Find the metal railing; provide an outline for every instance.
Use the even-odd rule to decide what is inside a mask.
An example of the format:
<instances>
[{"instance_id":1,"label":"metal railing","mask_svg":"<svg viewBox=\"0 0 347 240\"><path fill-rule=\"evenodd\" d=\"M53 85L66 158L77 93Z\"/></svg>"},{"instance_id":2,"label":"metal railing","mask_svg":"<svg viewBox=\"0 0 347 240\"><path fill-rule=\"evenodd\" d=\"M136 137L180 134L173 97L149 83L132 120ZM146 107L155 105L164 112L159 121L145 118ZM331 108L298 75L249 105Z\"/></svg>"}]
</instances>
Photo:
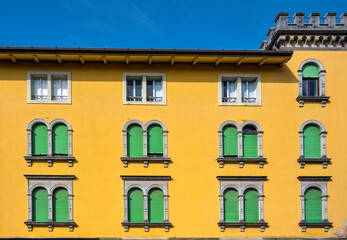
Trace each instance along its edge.
<instances>
[{"instance_id":1,"label":"metal railing","mask_svg":"<svg viewBox=\"0 0 347 240\"><path fill-rule=\"evenodd\" d=\"M147 97L147 101L152 102L158 102L162 101L162 97Z\"/></svg>"},{"instance_id":2,"label":"metal railing","mask_svg":"<svg viewBox=\"0 0 347 240\"><path fill-rule=\"evenodd\" d=\"M32 95L32 100L47 100L48 98L48 96L46 95Z\"/></svg>"},{"instance_id":3,"label":"metal railing","mask_svg":"<svg viewBox=\"0 0 347 240\"><path fill-rule=\"evenodd\" d=\"M143 97L135 96L127 96L127 101L142 101Z\"/></svg>"},{"instance_id":4,"label":"metal railing","mask_svg":"<svg viewBox=\"0 0 347 240\"><path fill-rule=\"evenodd\" d=\"M55 100L64 101L68 100L68 96L52 96L52 100Z\"/></svg>"},{"instance_id":5,"label":"metal railing","mask_svg":"<svg viewBox=\"0 0 347 240\"><path fill-rule=\"evenodd\" d=\"M235 97L223 97L222 100L222 102L236 102L237 98Z\"/></svg>"},{"instance_id":6,"label":"metal railing","mask_svg":"<svg viewBox=\"0 0 347 240\"><path fill-rule=\"evenodd\" d=\"M242 102L256 102L256 98L242 98Z\"/></svg>"}]
</instances>

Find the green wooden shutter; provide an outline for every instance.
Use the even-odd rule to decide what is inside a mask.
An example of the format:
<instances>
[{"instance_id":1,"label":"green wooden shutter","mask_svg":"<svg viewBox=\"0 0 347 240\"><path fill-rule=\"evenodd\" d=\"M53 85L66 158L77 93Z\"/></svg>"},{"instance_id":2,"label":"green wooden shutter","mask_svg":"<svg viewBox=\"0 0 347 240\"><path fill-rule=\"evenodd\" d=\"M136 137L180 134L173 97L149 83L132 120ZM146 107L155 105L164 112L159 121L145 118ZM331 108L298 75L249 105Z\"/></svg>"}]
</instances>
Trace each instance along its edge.
<instances>
[{"instance_id":1,"label":"green wooden shutter","mask_svg":"<svg viewBox=\"0 0 347 240\"><path fill-rule=\"evenodd\" d=\"M163 192L159 189L152 189L149 193L149 206L148 204L149 212L149 222L164 222L164 207Z\"/></svg>"},{"instance_id":2,"label":"green wooden shutter","mask_svg":"<svg viewBox=\"0 0 347 240\"><path fill-rule=\"evenodd\" d=\"M131 157L143 157L143 132L142 128L138 125L131 125L128 129L128 141L127 145L128 149L128 156Z\"/></svg>"},{"instance_id":3,"label":"green wooden shutter","mask_svg":"<svg viewBox=\"0 0 347 240\"><path fill-rule=\"evenodd\" d=\"M34 190L32 200L32 205L33 221L36 222L48 222L48 194L46 189L42 188L38 188Z\"/></svg>"},{"instance_id":4,"label":"green wooden shutter","mask_svg":"<svg viewBox=\"0 0 347 240\"><path fill-rule=\"evenodd\" d=\"M307 158L319 158L321 157L320 140L320 132L319 128L313 125L307 125L304 129L304 157Z\"/></svg>"},{"instance_id":5,"label":"green wooden shutter","mask_svg":"<svg viewBox=\"0 0 347 240\"><path fill-rule=\"evenodd\" d=\"M144 211L143 192L139 189L131 189L128 196L128 214L129 222L144 222Z\"/></svg>"},{"instance_id":6,"label":"green wooden shutter","mask_svg":"<svg viewBox=\"0 0 347 240\"><path fill-rule=\"evenodd\" d=\"M238 193L236 190L232 189L227 189L224 193L224 221L227 222L239 222L239 210L238 197Z\"/></svg>"},{"instance_id":7,"label":"green wooden shutter","mask_svg":"<svg viewBox=\"0 0 347 240\"><path fill-rule=\"evenodd\" d=\"M148 154L163 154L163 133L162 128L158 125L151 125L148 130Z\"/></svg>"},{"instance_id":8,"label":"green wooden shutter","mask_svg":"<svg viewBox=\"0 0 347 240\"><path fill-rule=\"evenodd\" d=\"M246 126L243 131L243 157L249 158L253 158L258 157L258 148L257 137L257 133L255 129L250 127L246 128Z\"/></svg>"},{"instance_id":9,"label":"green wooden shutter","mask_svg":"<svg viewBox=\"0 0 347 240\"><path fill-rule=\"evenodd\" d=\"M223 129L223 156L238 156L238 145L237 140L238 142L237 135L237 130L235 127L231 126L225 126Z\"/></svg>"},{"instance_id":10,"label":"green wooden shutter","mask_svg":"<svg viewBox=\"0 0 347 240\"><path fill-rule=\"evenodd\" d=\"M56 124L53 128L53 137L52 141L53 147L53 154L61 155L62 154L67 155L68 153L68 135L67 126L64 124Z\"/></svg>"},{"instance_id":11,"label":"green wooden shutter","mask_svg":"<svg viewBox=\"0 0 347 240\"><path fill-rule=\"evenodd\" d=\"M69 220L69 199L68 192L66 189L62 188L59 188L55 190L53 196L53 221L56 222L68 222Z\"/></svg>"},{"instance_id":12,"label":"green wooden shutter","mask_svg":"<svg viewBox=\"0 0 347 240\"><path fill-rule=\"evenodd\" d=\"M244 196L244 210L245 222L257 222L259 221L258 210L258 194L256 190L250 189L248 190L247 190Z\"/></svg>"},{"instance_id":13,"label":"green wooden shutter","mask_svg":"<svg viewBox=\"0 0 347 240\"><path fill-rule=\"evenodd\" d=\"M35 155L47 155L48 153L48 139L47 128L45 124L43 124L39 123L39 124L34 125L32 129L32 154Z\"/></svg>"},{"instance_id":14,"label":"green wooden shutter","mask_svg":"<svg viewBox=\"0 0 347 240\"><path fill-rule=\"evenodd\" d=\"M306 78L319 78L319 71L318 67L313 64L306 64L305 66L304 64L303 71L303 77Z\"/></svg>"},{"instance_id":15,"label":"green wooden shutter","mask_svg":"<svg viewBox=\"0 0 347 240\"><path fill-rule=\"evenodd\" d=\"M306 222L313 222L311 223L318 222L322 222L322 208L321 193L318 189L314 188L309 188L305 193L305 218Z\"/></svg>"}]
</instances>

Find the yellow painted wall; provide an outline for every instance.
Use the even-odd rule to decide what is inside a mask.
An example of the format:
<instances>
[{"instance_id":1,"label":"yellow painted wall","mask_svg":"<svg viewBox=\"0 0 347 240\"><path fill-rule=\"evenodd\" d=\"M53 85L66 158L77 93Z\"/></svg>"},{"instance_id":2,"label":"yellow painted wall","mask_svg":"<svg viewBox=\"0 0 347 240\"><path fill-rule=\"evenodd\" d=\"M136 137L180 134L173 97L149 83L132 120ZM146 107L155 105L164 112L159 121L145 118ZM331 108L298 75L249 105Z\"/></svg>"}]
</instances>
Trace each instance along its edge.
<instances>
[{"instance_id":1,"label":"yellow painted wall","mask_svg":"<svg viewBox=\"0 0 347 240\"><path fill-rule=\"evenodd\" d=\"M59 63L0 62L0 237L284 237L333 237L332 228L326 233L321 229L308 228L305 234L297 224L300 220L300 183L296 176L332 176L332 181L328 183L328 215L335 228L342 226L347 215L346 197L347 169L343 137L346 132L347 111L345 94L347 87L346 75L347 51L296 51L285 67L243 65L236 67L232 65L215 65L167 64L133 64L71 63ZM48 227L36 228L30 233L24 223L27 219L27 181L23 174L74 174L77 178L73 184L74 201L73 208L74 220L78 225L72 233L66 228L55 228L53 232L48 232ZM123 182L119 175L170 175L173 180L169 182L169 219L173 226L168 233L161 229L151 228L149 232L144 232L143 228L132 228L126 233L121 225L123 218ZM270 227L263 232L248 227L243 233L237 228L228 228L222 233L217 225L219 218L219 190L217 177L221 175L268 176L268 180L264 184L264 216ZM36 118L43 118L49 122L59 117L70 122L73 128L73 154L78 162L71 168L66 163L54 163L53 167L48 167L46 163L35 163L29 168L23 157L27 154L27 142L26 129L29 122ZM262 170L256 165L247 164L241 170L236 163L220 169L216 160L218 156L218 128L226 119L240 122L251 120L258 122L264 130L263 149L268 162ZM145 169L142 164L131 164L125 169L121 161L123 140L122 129L125 123L132 119L137 119L144 122L155 119L162 121L168 128L168 152L173 162L167 169L161 164L151 164ZM72 105L27 104L27 71L72 71ZM219 73L260 73L262 77L262 107L218 106L217 77ZM167 106L123 105L122 72L158 72L167 74ZM321 121L327 129L327 154L333 160L326 170L320 165L308 165L301 170L297 161L299 155L299 129L302 123L310 119ZM326 94L331 100L324 109L319 103L305 103L304 108L299 108L296 98L298 94L297 70L300 63L307 58L319 59L326 67Z\"/></svg>"}]
</instances>

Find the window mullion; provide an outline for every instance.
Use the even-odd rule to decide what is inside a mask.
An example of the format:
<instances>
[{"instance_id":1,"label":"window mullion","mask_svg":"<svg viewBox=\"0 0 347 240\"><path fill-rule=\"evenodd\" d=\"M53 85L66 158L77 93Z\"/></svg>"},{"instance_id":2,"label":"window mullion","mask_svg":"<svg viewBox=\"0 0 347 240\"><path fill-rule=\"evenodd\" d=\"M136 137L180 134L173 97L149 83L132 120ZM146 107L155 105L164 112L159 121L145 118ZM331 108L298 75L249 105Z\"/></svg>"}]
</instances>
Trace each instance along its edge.
<instances>
[{"instance_id":1,"label":"window mullion","mask_svg":"<svg viewBox=\"0 0 347 240\"><path fill-rule=\"evenodd\" d=\"M47 93L48 97L47 95L47 100L50 101L52 100L52 84L51 80L52 82L51 74L47 74Z\"/></svg>"},{"instance_id":2,"label":"window mullion","mask_svg":"<svg viewBox=\"0 0 347 240\"><path fill-rule=\"evenodd\" d=\"M142 76L142 102L147 102L147 78L146 76Z\"/></svg>"}]
</instances>

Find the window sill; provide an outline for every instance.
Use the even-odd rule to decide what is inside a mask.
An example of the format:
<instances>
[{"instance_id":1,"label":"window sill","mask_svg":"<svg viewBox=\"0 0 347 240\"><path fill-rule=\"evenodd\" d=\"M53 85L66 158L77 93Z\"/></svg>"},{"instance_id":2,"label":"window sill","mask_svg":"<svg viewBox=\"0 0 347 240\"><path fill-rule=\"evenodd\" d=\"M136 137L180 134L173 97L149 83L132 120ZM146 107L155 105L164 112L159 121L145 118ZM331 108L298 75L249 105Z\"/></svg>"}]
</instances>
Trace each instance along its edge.
<instances>
[{"instance_id":1,"label":"window sill","mask_svg":"<svg viewBox=\"0 0 347 240\"><path fill-rule=\"evenodd\" d=\"M121 157L121 161L123 162L123 166L128 168L128 164L131 163L143 163L145 168L147 168L150 162L151 163L164 163L164 168L167 168L170 162L171 163L172 163L171 158L165 157Z\"/></svg>"},{"instance_id":2,"label":"window sill","mask_svg":"<svg viewBox=\"0 0 347 240\"><path fill-rule=\"evenodd\" d=\"M225 163L239 163L239 167L242 168L243 168L245 163L259 163L259 168L263 168L264 164L268 161L266 161L266 158L261 157L253 158L235 157L220 157L216 159L219 164L219 168L223 168Z\"/></svg>"},{"instance_id":3,"label":"window sill","mask_svg":"<svg viewBox=\"0 0 347 240\"><path fill-rule=\"evenodd\" d=\"M126 105L160 105L164 106L167 105L166 102L158 102L142 101L124 101L123 104Z\"/></svg>"},{"instance_id":4,"label":"window sill","mask_svg":"<svg viewBox=\"0 0 347 240\"><path fill-rule=\"evenodd\" d=\"M318 97L312 96L299 96L295 99L299 102L299 107L303 107L305 101L308 102L321 102L321 106L324 107L326 106L326 104L328 101L330 97L328 96L316 96Z\"/></svg>"},{"instance_id":5,"label":"window sill","mask_svg":"<svg viewBox=\"0 0 347 240\"><path fill-rule=\"evenodd\" d=\"M129 227L144 227L145 232L148 232L150 227L161 228L165 228L165 232L168 232L170 227L173 225L168 221L163 221L165 222L158 222L160 223L152 222L122 222L122 226L124 227L124 231L127 232L129 231Z\"/></svg>"},{"instance_id":6,"label":"window sill","mask_svg":"<svg viewBox=\"0 0 347 240\"><path fill-rule=\"evenodd\" d=\"M51 222L53 221L47 222L40 222L26 221L28 222L24 222L27 226L28 227L28 231L32 231L33 229L33 227L48 227L49 231L53 231L53 227L69 227L69 230L71 233L76 225L76 223L72 221L66 222Z\"/></svg>"},{"instance_id":7,"label":"window sill","mask_svg":"<svg viewBox=\"0 0 347 240\"><path fill-rule=\"evenodd\" d=\"M320 158L309 158L299 157L299 159L297 160L300 164L300 168L304 168L305 166L305 164L310 164L321 163L323 164L323 168L327 168L327 167L331 160L331 158L324 157Z\"/></svg>"},{"instance_id":8,"label":"window sill","mask_svg":"<svg viewBox=\"0 0 347 240\"><path fill-rule=\"evenodd\" d=\"M240 231L243 232L244 232L246 227L254 227L252 228L260 227L260 231L263 232L264 232L266 227L268 227L268 223L264 221L256 222L252 223L240 221L240 222L231 223L227 222L219 222L218 225L220 227L220 231L223 232L224 232L226 227L240 227Z\"/></svg>"},{"instance_id":9,"label":"window sill","mask_svg":"<svg viewBox=\"0 0 347 240\"><path fill-rule=\"evenodd\" d=\"M31 167L34 161L39 162L48 162L48 166L51 167L53 166L53 161L58 162L68 162L69 167L72 167L74 163L77 160L72 156L66 156L68 155L60 156L54 155L50 156L46 155L44 156L24 156L25 160L26 160L29 167Z\"/></svg>"},{"instance_id":10,"label":"window sill","mask_svg":"<svg viewBox=\"0 0 347 240\"><path fill-rule=\"evenodd\" d=\"M300 220L299 225L302 229L302 232L306 232L306 229L307 227L312 228L324 228L324 232L328 232L329 229L332 225L332 223L326 220L318 223L308 223L304 221L301 221Z\"/></svg>"}]
</instances>

